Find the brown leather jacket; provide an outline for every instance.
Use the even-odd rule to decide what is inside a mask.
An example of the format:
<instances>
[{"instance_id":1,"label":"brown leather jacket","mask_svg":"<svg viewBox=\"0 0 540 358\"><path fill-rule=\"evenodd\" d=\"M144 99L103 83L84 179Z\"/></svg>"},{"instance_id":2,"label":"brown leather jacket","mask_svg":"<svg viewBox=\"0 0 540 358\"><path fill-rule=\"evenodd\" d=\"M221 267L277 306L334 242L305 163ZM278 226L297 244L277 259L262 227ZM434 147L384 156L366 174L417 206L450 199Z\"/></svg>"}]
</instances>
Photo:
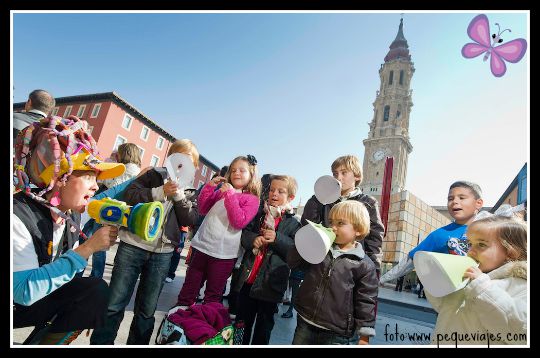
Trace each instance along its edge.
<instances>
[{"instance_id":1,"label":"brown leather jacket","mask_svg":"<svg viewBox=\"0 0 540 358\"><path fill-rule=\"evenodd\" d=\"M302 259L295 246L290 249L287 259L287 263L291 269L299 268L304 270L305 276L293 305L300 316L316 324L346 337L353 337L355 332L360 336L375 336L375 307L378 291L378 280L374 263L364 252L362 245L358 244L356 248L345 252L339 251L338 246L333 246L321 263L317 264L310 264Z\"/></svg>"}]
</instances>

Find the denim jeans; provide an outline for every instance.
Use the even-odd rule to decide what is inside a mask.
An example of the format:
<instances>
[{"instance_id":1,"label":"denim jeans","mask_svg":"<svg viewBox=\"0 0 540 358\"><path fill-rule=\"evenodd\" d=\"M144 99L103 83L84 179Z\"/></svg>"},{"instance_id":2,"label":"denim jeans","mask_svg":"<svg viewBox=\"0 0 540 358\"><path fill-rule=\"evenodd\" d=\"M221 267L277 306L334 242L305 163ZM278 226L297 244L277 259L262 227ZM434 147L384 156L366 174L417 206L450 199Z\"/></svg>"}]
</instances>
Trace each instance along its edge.
<instances>
[{"instance_id":1,"label":"denim jeans","mask_svg":"<svg viewBox=\"0 0 540 358\"><path fill-rule=\"evenodd\" d=\"M303 320L299 315L297 318L297 325L292 344L295 345L356 345L359 339L356 335L351 338L345 337L329 330L322 329L312 325Z\"/></svg>"},{"instance_id":2,"label":"denim jeans","mask_svg":"<svg viewBox=\"0 0 540 358\"><path fill-rule=\"evenodd\" d=\"M107 321L104 328L94 330L91 339L91 344L114 344L115 339L127 305L131 298L136 283L140 274L140 280L136 295L134 307L134 316L130 328L127 344L133 344L148 345L153 331L155 320L154 314L157 306L158 299L162 289L170 264L172 253L153 253L121 241L116 254L110 285L110 297L108 305Z\"/></svg>"},{"instance_id":3,"label":"denim jeans","mask_svg":"<svg viewBox=\"0 0 540 358\"><path fill-rule=\"evenodd\" d=\"M91 277L103 278L105 265L106 261L106 251L97 251L99 252L94 252L92 255L92 269L90 274L90 278Z\"/></svg>"}]
</instances>

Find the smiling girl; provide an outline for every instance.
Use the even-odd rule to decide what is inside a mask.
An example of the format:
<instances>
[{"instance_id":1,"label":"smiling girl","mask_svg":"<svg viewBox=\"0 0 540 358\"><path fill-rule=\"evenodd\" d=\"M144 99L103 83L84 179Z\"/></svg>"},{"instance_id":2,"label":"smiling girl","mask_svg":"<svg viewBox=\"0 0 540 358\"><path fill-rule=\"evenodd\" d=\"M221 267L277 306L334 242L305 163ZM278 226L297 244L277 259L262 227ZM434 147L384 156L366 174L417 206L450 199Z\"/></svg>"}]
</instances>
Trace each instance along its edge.
<instances>
[{"instance_id":1,"label":"smiling girl","mask_svg":"<svg viewBox=\"0 0 540 358\"><path fill-rule=\"evenodd\" d=\"M240 255L240 239L243 229L253 218L256 214L259 206L260 181L257 175L256 160L252 155L236 157L231 163L225 177L217 176L204 186L199 195L198 202L200 214L206 215L202 224L191 242L192 252L191 260L184 283L178 297L177 305L184 309L194 304L202 284L206 279L206 286L203 303L220 302L226 282L232 271L236 260ZM177 311L175 306L169 313ZM221 186L217 188L220 182Z\"/></svg>"}]
</instances>

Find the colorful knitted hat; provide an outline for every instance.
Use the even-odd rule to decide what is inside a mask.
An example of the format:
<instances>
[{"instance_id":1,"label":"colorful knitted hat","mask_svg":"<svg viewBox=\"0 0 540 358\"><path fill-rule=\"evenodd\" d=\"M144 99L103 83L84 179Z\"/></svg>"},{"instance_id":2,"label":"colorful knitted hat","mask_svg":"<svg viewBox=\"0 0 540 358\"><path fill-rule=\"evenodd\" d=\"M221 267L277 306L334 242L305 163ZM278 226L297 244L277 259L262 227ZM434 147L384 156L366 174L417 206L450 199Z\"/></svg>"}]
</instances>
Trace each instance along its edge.
<instances>
[{"instance_id":1,"label":"colorful knitted hat","mask_svg":"<svg viewBox=\"0 0 540 358\"><path fill-rule=\"evenodd\" d=\"M125 168L123 164L117 163L105 163L98 156L98 150L95 141L87 131L87 123L74 116L63 118L55 116L50 116L34 123L22 130L17 137L15 143L15 171L18 180L17 188L29 191L30 183L44 189L37 195L40 196L52 189L58 180L65 181L73 170L99 170L98 179L108 179L123 174Z\"/></svg>"}]
</instances>

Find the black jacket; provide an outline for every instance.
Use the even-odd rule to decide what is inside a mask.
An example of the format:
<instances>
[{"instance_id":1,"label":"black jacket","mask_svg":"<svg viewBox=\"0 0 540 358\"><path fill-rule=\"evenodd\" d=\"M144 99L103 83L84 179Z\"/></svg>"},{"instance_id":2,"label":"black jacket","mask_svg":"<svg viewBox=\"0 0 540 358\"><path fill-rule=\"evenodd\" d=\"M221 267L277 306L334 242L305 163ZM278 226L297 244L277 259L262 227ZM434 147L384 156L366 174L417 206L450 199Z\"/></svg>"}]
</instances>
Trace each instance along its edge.
<instances>
[{"instance_id":1,"label":"black jacket","mask_svg":"<svg viewBox=\"0 0 540 358\"><path fill-rule=\"evenodd\" d=\"M35 251L38 257L38 263L40 267L51 262L53 258L52 257L53 222L49 208L33 200L23 192L17 192L13 197L13 212L25 225L31 235ZM67 223L64 233L64 245L61 249L61 253L71 249L78 239L77 233L71 232L69 223ZM80 213L73 212L69 215L76 225L80 225Z\"/></svg>"},{"instance_id":2,"label":"black jacket","mask_svg":"<svg viewBox=\"0 0 540 358\"><path fill-rule=\"evenodd\" d=\"M382 244L384 233L384 229L379 210L379 204L375 198L365 194L361 193L346 200L355 200L364 204L370 216L370 233L361 241L366 254L368 255L375 265L379 275L382 256ZM318 201L314 194L306 203L301 220L302 226L305 226L309 220L315 223L322 223L325 227L329 227L329 212L332 207L342 200L339 200L334 203L324 205Z\"/></svg>"},{"instance_id":3,"label":"black jacket","mask_svg":"<svg viewBox=\"0 0 540 358\"><path fill-rule=\"evenodd\" d=\"M337 251L337 246L333 246L321 263L317 264L310 264L302 259L295 246L290 250L287 261L291 269L299 268L305 271L304 280L293 303L299 315L308 320L343 336L352 337L355 332L360 336L375 336L375 309L378 290L378 280L374 263L365 253L360 244L354 249L344 252Z\"/></svg>"},{"instance_id":4,"label":"black jacket","mask_svg":"<svg viewBox=\"0 0 540 358\"><path fill-rule=\"evenodd\" d=\"M286 262L289 250L294 246L293 240L294 236L301 226L299 220L292 214L285 214L278 226L274 243L269 244L268 249L261 265L260 270L250 290L250 297L264 301L277 303L282 301L283 296L287 288L287 283L290 271L289 267ZM264 221L265 213L263 209L259 209L259 211L255 217L246 227L242 232L241 241L242 247L246 250L238 274L235 286L233 290L239 292L249 275L253 266L255 256L252 251L255 238L260 235L260 230L262 222Z\"/></svg>"}]
</instances>

